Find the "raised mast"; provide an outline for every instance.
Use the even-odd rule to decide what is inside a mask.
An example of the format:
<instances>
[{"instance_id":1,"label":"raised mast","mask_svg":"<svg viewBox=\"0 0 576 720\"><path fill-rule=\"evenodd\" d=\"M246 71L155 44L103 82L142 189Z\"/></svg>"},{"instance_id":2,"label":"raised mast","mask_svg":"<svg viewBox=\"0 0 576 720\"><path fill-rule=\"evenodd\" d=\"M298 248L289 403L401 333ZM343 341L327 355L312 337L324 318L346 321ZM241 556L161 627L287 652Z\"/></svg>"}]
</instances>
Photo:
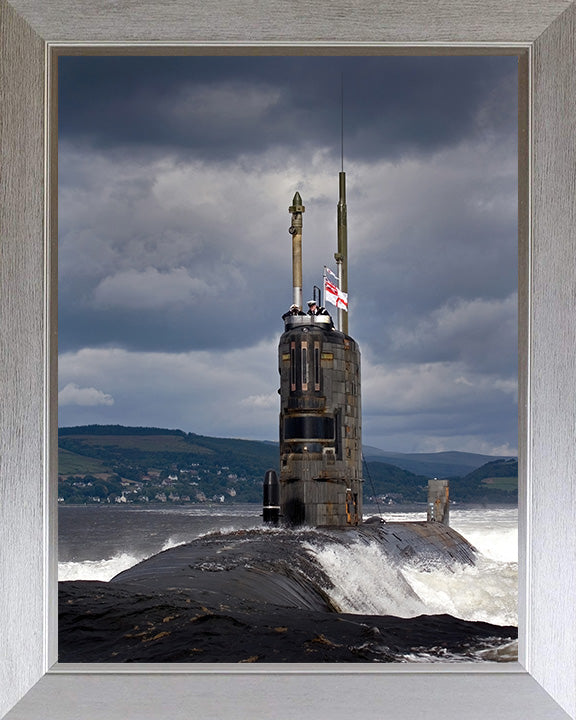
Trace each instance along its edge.
<instances>
[{"instance_id":1,"label":"raised mast","mask_svg":"<svg viewBox=\"0 0 576 720\"><path fill-rule=\"evenodd\" d=\"M347 216L346 193L346 178L344 170L344 77L342 72L341 77L341 170L339 174L339 199L337 207L337 228L338 250L334 257L338 266L339 285L340 289L343 293L348 293L347 236ZM339 308L337 325L339 330L348 335L348 313L345 309Z\"/></svg>"},{"instance_id":2,"label":"raised mast","mask_svg":"<svg viewBox=\"0 0 576 720\"><path fill-rule=\"evenodd\" d=\"M348 293L347 241L347 216L346 193L346 180L345 171L339 172L339 199L337 207L337 223L338 251L334 256L338 266L338 272L341 292ZM348 334L348 312L339 307L338 312L338 327L343 333Z\"/></svg>"},{"instance_id":3,"label":"raised mast","mask_svg":"<svg viewBox=\"0 0 576 720\"><path fill-rule=\"evenodd\" d=\"M296 192L293 198L292 204L289 208L292 218L291 226L288 231L292 236L292 263L293 285L293 304L302 310L302 234L303 220L302 215L305 211L300 194Z\"/></svg>"}]
</instances>

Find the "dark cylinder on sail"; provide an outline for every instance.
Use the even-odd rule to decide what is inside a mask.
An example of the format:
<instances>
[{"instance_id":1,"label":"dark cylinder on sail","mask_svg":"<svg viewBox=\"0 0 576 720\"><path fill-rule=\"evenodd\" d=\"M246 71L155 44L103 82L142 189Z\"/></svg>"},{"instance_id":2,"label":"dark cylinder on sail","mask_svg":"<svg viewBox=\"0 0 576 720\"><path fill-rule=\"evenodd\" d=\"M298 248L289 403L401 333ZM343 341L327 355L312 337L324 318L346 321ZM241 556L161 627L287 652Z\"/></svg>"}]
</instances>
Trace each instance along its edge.
<instances>
[{"instance_id":1,"label":"dark cylinder on sail","mask_svg":"<svg viewBox=\"0 0 576 720\"><path fill-rule=\"evenodd\" d=\"M265 523L277 525L279 520L280 510L280 488L277 473L273 470L268 470L265 475L263 487L263 519Z\"/></svg>"}]
</instances>

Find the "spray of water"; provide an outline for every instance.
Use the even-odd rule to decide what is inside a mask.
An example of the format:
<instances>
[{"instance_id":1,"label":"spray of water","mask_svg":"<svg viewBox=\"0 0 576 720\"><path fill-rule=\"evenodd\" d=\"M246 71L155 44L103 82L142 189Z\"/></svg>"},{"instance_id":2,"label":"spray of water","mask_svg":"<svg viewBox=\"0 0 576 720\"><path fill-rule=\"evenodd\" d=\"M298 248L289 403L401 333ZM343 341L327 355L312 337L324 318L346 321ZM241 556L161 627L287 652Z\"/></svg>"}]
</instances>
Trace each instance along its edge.
<instances>
[{"instance_id":1,"label":"spray of water","mask_svg":"<svg viewBox=\"0 0 576 720\"><path fill-rule=\"evenodd\" d=\"M111 557L97 560L69 561L61 561L58 565L58 581L90 580L108 581L117 574L132 567L151 556L157 554L154 552L145 554L122 552ZM233 533L246 527L229 526L191 534L190 536L178 535L170 536L156 552L161 552L217 532L222 535ZM274 528L263 528L259 525L254 525L252 529L257 529L261 532L268 532L275 533L284 531Z\"/></svg>"},{"instance_id":2,"label":"spray of water","mask_svg":"<svg viewBox=\"0 0 576 720\"><path fill-rule=\"evenodd\" d=\"M58 577L59 581L83 580L91 580L108 581L118 573L131 567L145 558L127 553L121 553L111 558L98 560L78 562L74 561L60 562L58 566Z\"/></svg>"},{"instance_id":3,"label":"spray of water","mask_svg":"<svg viewBox=\"0 0 576 720\"><path fill-rule=\"evenodd\" d=\"M518 625L517 600L518 568L516 563L501 563L480 555L475 566L462 566L451 570L437 570L426 572L410 566L403 569L403 573L407 580L426 606L428 614L446 613L465 620L487 622L499 625Z\"/></svg>"},{"instance_id":4,"label":"spray of water","mask_svg":"<svg viewBox=\"0 0 576 720\"><path fill-rule=\"evenodd\" d=\"M477 565L426 570L410 565L396 566L376 541L367 545L361 542L346 546L332 544L325 546L307 545L307 549L314 556L330 579L333 587L324 589L345 613L392 615L399 617L413 617L423 614L449 614L465 620L489 622L500 625L517 625L517 563L502 562L480 555Z\"/></svg>"},{"instance_id":5,"label":"spray of water","mask_svg":"<svg viewBox=\"0 0 576 720\"><path fill-rule=\"evenodd\" d=\"M325 590L344 612L361 614L394 615L398 617L413 617L426 612L426 607L414 592L398 568L394 567L376 542L368 543L358 542L347 546L335 545L318 546L306 543L305 547L318 561L334 586Z\"/></svg>"},{"instance_id":6,"label":"spray of water","mask_svg":"<svg viewBox=\"0 0 576 720\"><path fill-rule=\"evenodd\" d=\"M148 557L150 555L136 554L123 552L111 557L98 560L68 561L58 562L58 581L89 580L108 581L117 574L132 567ZM167 550L183 543L180 539L170 537L163 545L161 551Z\"/></svg>"},{"instance_id":7,"label":"spray of water","mask_svg":"<svg viewBox=\"0 0 576 720\"><path fill-rule=\"evenodd\" d=\"M518 562L518 512L516 508L494 508L480 511L471 509L454 511L451 515L450 525L467 539L487 558L503 562Z\"/></svg>"}]
</instances>

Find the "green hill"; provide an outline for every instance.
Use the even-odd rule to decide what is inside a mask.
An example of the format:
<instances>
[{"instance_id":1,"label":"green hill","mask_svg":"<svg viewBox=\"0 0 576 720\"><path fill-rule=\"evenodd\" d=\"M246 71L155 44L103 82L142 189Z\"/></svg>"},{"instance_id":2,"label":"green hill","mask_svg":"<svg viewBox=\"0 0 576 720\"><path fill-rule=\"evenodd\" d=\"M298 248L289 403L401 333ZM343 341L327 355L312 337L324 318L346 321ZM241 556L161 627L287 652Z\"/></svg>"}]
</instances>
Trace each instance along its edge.
<instances>
[{"instance_id":1,"label":"green hill","mask_svg":"<svg viewBox=\"0 0 576 720\"><path fill-rule=\"evenodd\" d=\"M78 473L101 473L107 471L106 466L100 461L94 458L83 456L62 448L58 448L58 468L59 474L66 475L72 475Z\"/></svg>"},{"instance_id":2,"label":"green hill","mask_svg":"<svg viewBox=\"0 0 576 720\"><path fill-rule=\"evenodd\" d=\"M518 502L518 461L514 458L489 462L465 476L458 483L459 491L464 495L471 493L487 502Z\"/></svg>"},{"instance_id":3,"label":"green hill","mask_svg":"<svg viewBox=\"0 0 576 720\"><path fill-rule=\"evenodd\" d=\"M513 458L488 462L464 476L450 476L450 496L453 501L458 502L498 504L503 503L516 503L518 499L518 460ZM364 498L376 497L387 502L427 502L427 483L431 475L418 475L389 464L381 462L369 462L364 470Z\"/></svg>"},{"instance_id":4,"label":"green hill","mask_svg":"<svg viewBox=\"0 0 576 720\"><path fill-rule=\"evenodd\" d=\"M132 502L198 502L215 501L260 503L262 499L262 482L267 469L279 469L278 443L226 438L217 438L163 428L89 425L85 426L61 428L59 432L59 502L73 503L121 501ZM375 448L370 448L370 459L363 466L365 502L371 497L386 498L387 502L427 502L427 482L430 477L447 477L440 470L447 462L452 467L455 460L468 466L485 456L465 454L465 458L446 458L459 453L442 453L435 464L433 454L427 454L426 461L435 471L415 473L384 460L390 453L377 454ZM461 502L513 502L517 497L517 460L506 459L488 462L468 473L451 478L451 498Z\"/></svg>"},{"instance_id":5,"label":"green hill","mask_svg":"<svg viewBox=\"0 0 576 720\"><path fill-rule=\"evenodd\" d=\"M169 462L175 463L198 462L210 465L218 459L219 464L226 464L227 460L235 460L258 471L264 468L263 473L270 467L278 467L278 450L276 445L262 442L237 439L207 437L175 430L142 427L104 426L83 426L59 429L59 447L88 458L96 458L109 467L128 462L148 464L152 461L164 463Z\"/></svg>"},{"instance_id":6,"label":"green hill","mask_svg":"<svg viewBox=\"0 0 576 720\"><path fill-rule=\"evenodd\" d=\"M130 502L202 502L224 498L230 501L262 502L262 480L267 469L278 469L278 450L275 444L247 440L207 437L175 430L144 427L103 426L88 426L61 428L59 432L59 496L61 502L99 502L124 498Z\"/></svg>"},{"instance_id":7,"label":"green hill","mask_svg":"<svg viewBox=\"0 0 576 720\"><path fill-rule=\"evenodd\" d=\"M486 482L495 479L506 479L515 478L517 488L518 466L518 462L516 458L511 459L497 460L489 462L476 469L465 476L462 480L469 481L480 481L486 484L490 484Z\"/></svg>"},{"instance_id":8,"label":"green hill","mask_svg":"<svg viewBox=\"0 0 576 720\"><path fill-rule=\"evenodd\" d=\"M387 501L402 503L427 502L427 485L429 476L417 475L401 468L384 462L369 462L364 464L364 496L365 502L374 497Z\"/></svg>"}]
</instances>

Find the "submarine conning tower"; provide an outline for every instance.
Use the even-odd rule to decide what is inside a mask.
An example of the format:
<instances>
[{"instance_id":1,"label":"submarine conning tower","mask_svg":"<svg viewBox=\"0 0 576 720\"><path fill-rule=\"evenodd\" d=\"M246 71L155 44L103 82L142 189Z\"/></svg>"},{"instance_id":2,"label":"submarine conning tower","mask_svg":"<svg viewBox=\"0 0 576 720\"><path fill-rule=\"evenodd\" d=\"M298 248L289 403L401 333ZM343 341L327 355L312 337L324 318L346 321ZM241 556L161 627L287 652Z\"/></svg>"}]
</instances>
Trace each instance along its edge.
<instances>
[{"instance_id":1,"label":"submarine conning tower","mask_svg":"<svg viewBox=\"0 0 576 720\"><path fill-rule=\"evenodd\" d=\"M284 315L285 329L279 341L280 396L281 400L279 437L280 443L280 475L279 479L280 519L287 525L334 526L355 526L362 522L362 483L360 353L357 343L347 334L335 329L329 314L312 315L303 313L301 306L301 253L303 204L297 192L291 205L292 223L290 230L293 240L293 305L299 313Z\"/></svg>"},{"instance_id":2,"label":"submarine conning tower","mask_svg":"<svg viewBox=\"0 0 576 720\"><path fill-rule=\"evenodd\" d=\"M291 316L285 320L285 331L279 341L279 359L281 408L280 413L280 511L282 520L290 525L335 526L358 525L362 518L360 369L360 352L357 344L351 337L332 329L328 316L305 316Z\"/></svg>"}]
</instances>

